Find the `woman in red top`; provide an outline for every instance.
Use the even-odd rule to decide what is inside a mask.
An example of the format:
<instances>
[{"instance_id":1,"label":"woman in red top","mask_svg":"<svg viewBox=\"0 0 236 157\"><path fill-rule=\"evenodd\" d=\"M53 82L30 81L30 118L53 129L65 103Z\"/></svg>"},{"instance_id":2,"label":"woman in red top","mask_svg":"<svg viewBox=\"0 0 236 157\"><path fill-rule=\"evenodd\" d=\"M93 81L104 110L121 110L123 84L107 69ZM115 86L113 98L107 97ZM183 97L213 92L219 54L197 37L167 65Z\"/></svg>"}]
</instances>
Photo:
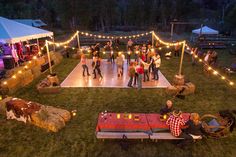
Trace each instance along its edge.
<instances>
[{"instance_id":1,"label":"woman in red top","mask_svg":"<svg viewBox=\"0 0 236 157\"><path fill-rule=\"evenodd\" d=\"M143 64L142 64L138 66L136 70L138 74L138 89L139 91L142 87L142 77L144 73L144 69Z\"/></svg>"}]
</instances>

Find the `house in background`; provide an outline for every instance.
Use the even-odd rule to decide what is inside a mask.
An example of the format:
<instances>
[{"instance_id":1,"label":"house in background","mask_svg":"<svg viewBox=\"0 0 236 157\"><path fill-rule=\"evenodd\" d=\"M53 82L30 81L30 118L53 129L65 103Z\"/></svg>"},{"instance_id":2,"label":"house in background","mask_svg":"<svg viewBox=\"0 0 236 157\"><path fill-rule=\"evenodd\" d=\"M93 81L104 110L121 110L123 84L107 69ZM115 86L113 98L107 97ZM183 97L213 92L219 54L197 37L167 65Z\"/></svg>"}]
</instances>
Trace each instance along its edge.
<instances>
[{"instance_id":1,"label":"house in background","mask_svg":"<svg viewBox=\"0 0 236 157\"><path fill-rule=\"evenodd\" d=\"M46 26L47 24L42 21L43 20L37 19L36 20L30 19L14 19L14 21L27 25L40 28Z\"/></svg>"}]
</instances>

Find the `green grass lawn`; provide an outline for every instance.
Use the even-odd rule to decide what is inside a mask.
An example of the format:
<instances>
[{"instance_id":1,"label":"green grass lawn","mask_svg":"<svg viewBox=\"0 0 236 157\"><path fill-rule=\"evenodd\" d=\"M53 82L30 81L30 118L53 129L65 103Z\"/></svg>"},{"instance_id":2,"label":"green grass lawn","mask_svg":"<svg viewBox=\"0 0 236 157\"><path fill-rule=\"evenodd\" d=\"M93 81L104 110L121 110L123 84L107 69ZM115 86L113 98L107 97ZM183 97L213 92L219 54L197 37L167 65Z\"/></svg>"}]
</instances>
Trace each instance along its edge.
<instances>
[{"instance_id":1,"label":"green grass lawn","mask_svg":"<svg viewBox=\"0 0 236 157\"><path fill-rule=\"evenodd\" d=\"M142 157L146 156L177 157L236 157L236 131L226 138L220 139L204 139L190 146L188 150L183 150L178 148L170 141L160 141L156 143L149 140L142 142L138 140L129 142L130 146L127 152L122 150L117 140L108 140L104 142L96 139L95 134L95 129L97 121L98 113L105 110L113 112L134 112L155 113L159 111L167 99L172 98L166 94L164 89L142 89L140 92L135 89L117 89L95 88L69 88L63 89L61 93L57 95L46 95L38 94L36 90L36 84L47 75L46 73L27 87L20 89L14 96L25 99L70 110L78 110L77 117L73 117L63 130L57 133L50 133L37 127L19 122L13 121L6 121L2 114L0 117L0 157L65 157L92 157L97 156L106 157L110 156L115 157ZM196 85L196 94L185 97L185 100L177 99L174 100L174 106L186 112L198 112L202 115L206 113L215 113L220 110L225 109L236 109L235 103L236 101L236 88L230 86L215 76L207 76L203 73L202 66L198 65L194 67L191 66L191 58L186 55L184 62L184 73L188 79ZM173 58L167 61L163 58L161 70L164 75L171 81L174 75L178 72L179 58ZM54 68L62 82L77 64L79 60L71 59L64 59L61 64ZM221 52L220 57L220 62L225 63L231 62L227 52ZM235 83L236 77L231 77Z\"/></svg>"}]
</instances>

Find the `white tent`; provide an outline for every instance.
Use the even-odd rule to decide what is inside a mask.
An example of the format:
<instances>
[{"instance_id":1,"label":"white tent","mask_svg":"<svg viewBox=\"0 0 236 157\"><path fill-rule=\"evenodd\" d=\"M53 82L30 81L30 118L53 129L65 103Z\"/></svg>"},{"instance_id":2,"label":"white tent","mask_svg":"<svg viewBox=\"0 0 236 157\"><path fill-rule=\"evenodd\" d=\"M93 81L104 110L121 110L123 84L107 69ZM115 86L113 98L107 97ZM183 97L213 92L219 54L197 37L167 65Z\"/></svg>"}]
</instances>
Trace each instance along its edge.
<instances>
[{"instance_id":1,"label":"white tent","mask_svg":"<svg viewBox=\"0 0 236 157\"><path fill-rule=\"evenodd\" d=\"M198 29L192 30L192 33L196 34L211 35L216 35L220 33L218 31L213 29L206 26L203 27Z\"/></svg>"},{"instance_id":2,"label":"white tent","mask_svg":"<svg viewBox=\"0 0 236 157\"><path fill-rule=\"evenodd\" d=\"M40 27L48 25L42 21L43 20L37 19L36 20L30 19L14 19L14 21L27 25L35 27Z\"/></svg>"},{"instance_id":3,"label":"white tent","mask_svg":"<svg viewBox=\"0 0 236 157\"><path fill-rule=\"evenodd\" d=\"M2 17L0 17L0 41L4 41L6 43L15 43L19 42L24 41L41 38L54 36L53 35L53 32L48 31L30 26L16 22L17 21L7 19Z\"/></svg>"}]
</instances>

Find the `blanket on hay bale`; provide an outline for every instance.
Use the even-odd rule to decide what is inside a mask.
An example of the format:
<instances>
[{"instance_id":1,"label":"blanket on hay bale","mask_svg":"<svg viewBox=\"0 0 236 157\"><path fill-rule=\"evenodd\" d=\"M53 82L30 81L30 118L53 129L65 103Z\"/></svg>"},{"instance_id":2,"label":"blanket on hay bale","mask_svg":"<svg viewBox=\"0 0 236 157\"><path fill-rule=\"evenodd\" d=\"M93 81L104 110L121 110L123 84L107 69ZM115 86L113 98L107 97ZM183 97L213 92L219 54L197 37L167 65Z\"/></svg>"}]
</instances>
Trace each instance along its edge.
<instances>
[{"instance_id":1,"label":"blanket on hay bale","mask_svg":"<svg viewBox=\"0 0 236 157\"><path fill-rule=\"evenodd\" d=\"M5 114L6 112L7 119L14 119L18 121L22 121L25 123L29 123L53 132L57 132L64 127L65 127L65 123L69 121L71 119L71 115L69 111L62 109L57 108L50 106L46 106L35 102L27 101L21 99L15 98L13 98L4 103L6 107L1 107L6 109Z\"/></svg>"}]
</instances>

